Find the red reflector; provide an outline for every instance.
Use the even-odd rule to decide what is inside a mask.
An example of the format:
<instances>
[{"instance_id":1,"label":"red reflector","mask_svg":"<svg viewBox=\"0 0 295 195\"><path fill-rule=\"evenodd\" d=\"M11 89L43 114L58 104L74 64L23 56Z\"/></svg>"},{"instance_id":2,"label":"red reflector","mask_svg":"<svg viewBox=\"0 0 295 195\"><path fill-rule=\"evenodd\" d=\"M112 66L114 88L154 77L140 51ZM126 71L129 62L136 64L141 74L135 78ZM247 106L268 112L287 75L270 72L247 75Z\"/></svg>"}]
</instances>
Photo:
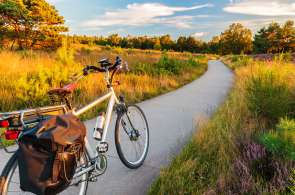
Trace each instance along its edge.
<instances>
[{"instance_id":1,"label":"red reflector","mask_svg":"<svg viewBox=\"0 0 295 195\"><path fill-rule=\"evenodd\" d=\"M18 137L20 133L20 131L10 130L6 130L5 133L5 138L8 140L16 140Z\"/></svg>"},{"instance_id":2,"label":"red reflector","mask_svg":"<svg viewBox=\"0 0 295 195\"><path fill-rule=\"evenodd\" d=\"M2 120L4 121L0 121L0 127L9 127L9 121L7 120Z\"/></svg>"}]
</instances>

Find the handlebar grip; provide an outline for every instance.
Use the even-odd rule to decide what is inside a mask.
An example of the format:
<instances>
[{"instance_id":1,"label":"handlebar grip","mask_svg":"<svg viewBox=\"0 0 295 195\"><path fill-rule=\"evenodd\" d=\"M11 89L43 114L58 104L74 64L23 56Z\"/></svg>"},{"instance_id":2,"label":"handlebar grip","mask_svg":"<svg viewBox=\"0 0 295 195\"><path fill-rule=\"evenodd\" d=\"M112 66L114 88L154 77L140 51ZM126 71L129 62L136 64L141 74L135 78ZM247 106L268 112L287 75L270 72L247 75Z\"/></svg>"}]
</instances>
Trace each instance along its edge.
<instances>
[{"instance_id":1,"label":"handlebar grip","mask_svg":"<svg viewBox=\"0 0 295 195\"><path fill-rule=\"evenodd\" d=\"M88 75L90 70L92 70L98 72L105 72L105 69L98 67L90 65L88 66L87 67L83 69L83 73L84 75Z\"/></svg>"}]
</instances>

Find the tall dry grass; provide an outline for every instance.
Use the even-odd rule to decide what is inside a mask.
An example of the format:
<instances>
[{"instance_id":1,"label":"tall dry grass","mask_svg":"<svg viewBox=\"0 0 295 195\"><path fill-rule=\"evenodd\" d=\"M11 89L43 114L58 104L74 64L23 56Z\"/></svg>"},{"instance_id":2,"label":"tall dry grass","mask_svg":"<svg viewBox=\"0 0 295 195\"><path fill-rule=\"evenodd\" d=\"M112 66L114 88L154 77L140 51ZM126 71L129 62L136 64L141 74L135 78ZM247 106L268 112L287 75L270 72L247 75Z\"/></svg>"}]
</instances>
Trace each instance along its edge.
<instances>
[{"instance_id":1,"label":"tall dry grass","mask_svg":"<svg viewBox=\"0 0 295 195\"><path fill-rule=\"evenodd\" d=\"M294 110L294 103L295 97L291 95L294 91L295 81L295 68L293 64L280 61L266 62L257 62L246 59L250 62L243 65L234 60L237 65L230 64L233 69L235 69L236 79L235 85L226 102L219 109L210 121L200 126L197 132L188 144L179 155L175 158L170 166L162 170L159 178L152 184L149 194L268 194L287 194L291 193L291 186L290 179L291 170L295 168L295 161L289 158L278 155L270 150L268 146L261 142L261 136L275 128L277 122L280 118L285 116L294 117L290 110ZM295 153L294 140L287 139L288 143L278 137L280 145L275 145L279 150L281 155L284 155L283 151L287 150L286 154ZM277 136L290 134L295 135L295 129L290 125L279 125L284 127L288 131L283 131ZM243 64L245 59L240 59ZM271 142L272 146L277 143Z\"/></svg>"},{"instance_id":2,"label":"tall dry grass","mask_svg":"<svg viewBox=\"0 0 295 195\"><path fill-rule=\"evenodd\" d=\"M64 42L62 47L55 52L48 53L44 52L33 51L13 52L4 50L0 51L0 112L43 106L51 103L47 95L48 90L70 82L70 78L77 73L80 73L84 66L90 64L97 65L98 60L106 57L112 59L119 55L128 62L131 72L117 75L115 80L120 80L121 85L114 88L119 94L123 94L130 103L138 102L177 88L201 75L206 69L207 57L195 57L187 53L166 53L117 48L95 47L82 47L78 45L71 45L66 42ZM92 74L79 82L79 88L73 93L73 104L78 107L88 103L106 91L106 86L104 82L102 74ZM159 61L166 55L168 60L174 60L177 64L181 66L179 74L170 74L157 71L157 74L148 74L153 70L159 69ZM144 71L139 73L134 71L138 66L143 65L149 68ZM98 107L83 117L89 118L102 107ZM189 59L193 59L194 63L187 64ZM166 60L166 64L171 62Z\"/></svg>"}]
</instances>

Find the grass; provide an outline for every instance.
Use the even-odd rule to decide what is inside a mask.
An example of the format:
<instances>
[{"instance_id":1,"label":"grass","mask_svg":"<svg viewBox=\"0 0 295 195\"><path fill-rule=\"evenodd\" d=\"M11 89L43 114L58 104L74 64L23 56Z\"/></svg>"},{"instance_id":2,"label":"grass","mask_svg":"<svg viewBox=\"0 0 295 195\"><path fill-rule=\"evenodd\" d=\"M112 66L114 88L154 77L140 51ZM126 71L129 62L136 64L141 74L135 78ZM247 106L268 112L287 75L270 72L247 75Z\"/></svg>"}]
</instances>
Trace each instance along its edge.
<instances>
[{"instance_id":1,"label":"grass","mask_svg":"<svg viewBox=\"0 0 295 195\"><path fill-rule=\"evenodd\" d=\"M291 172L295 167L295 162L292 156L294 149L292 137L294 136L293 115L289 110L294 110L293 103L295 99L292 95L294 89L295 67L291 64L277 61L269 62L247 60L248 62L244 64L245 58L237 57L241 59L228 60L230 67L235 70L236 82L227 100L218 110L210 120L199 125L198 130L179 155L174 158L170 166L161 170L160 175L152 185L148 194L271 194L291 194L292 185ZM274 130L276 139L279 143L263 139ZM284 103L273 104L279 98ZM281 90L285 93L280 94ZM283 104L287 104L288 108Z\"/></svg>"},{"instance_id":2,"label":"grass","mask_svg":"<svg viewBox=\"0 0 295 195\"><path fill-rule=\"evenodd\" d=\"M281 157L282 158L290 159L295 161L295 121L294 119L282 118L274 130L268 132L261 135L260 140L261 143L265 146L267 150Z\"/></svg>"},{"instance_id":3,"label":"grass","mask_svg":"<svg viewBox=\"0 0 295 195\"><path fill-rule=\"evenodd\" d=\"M295 169L293 169L292 174L290 180L291 186L290 184L289 190L290 188L291 193L295 194Z\"/></svg>"},{"instance_id":4,"label":"grass","mask_svg":"<svg viewBox=\"0 0 295 195\"><path fill-rule=\"evenodd\" d=\"M180 87L188 83L202 75L207 69L207 65L208 57L186 53L150 51L92 46L94 47L87 47L79 45L71 45L64 41L63 46L55 52L29 51L23 51L15 52L4 50L0 50L0 112L4 112L28 108L33 108L51 104L49 97L47 95L48 90L70 82L71 78L77 73L80 73L85 65L93 64L96 65L99 59L107 57L113 59L119 54L123 60L128 61L131 72L117 75L114 79L120 81L121 85L115 87L115 91L119 94L124 95L128 103L135 103L162 94ZM106 88L102 74L92 74L80 81L78 89L74 93L72 99L74 106L79 107L88 103L97 97L105 93ZM83 120L94 116L106 105L101 105L82 116Z\"/></svg>"}]
</instances>

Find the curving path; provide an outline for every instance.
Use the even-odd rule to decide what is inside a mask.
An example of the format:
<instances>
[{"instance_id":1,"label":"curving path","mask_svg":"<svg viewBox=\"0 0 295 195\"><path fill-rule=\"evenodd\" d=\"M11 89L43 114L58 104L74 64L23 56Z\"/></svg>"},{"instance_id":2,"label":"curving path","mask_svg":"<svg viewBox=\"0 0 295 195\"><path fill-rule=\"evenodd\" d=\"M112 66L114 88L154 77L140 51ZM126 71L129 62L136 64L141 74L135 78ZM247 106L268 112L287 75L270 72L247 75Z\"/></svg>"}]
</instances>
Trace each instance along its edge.
<instances>
[{"instance_id":1,"label":"curving path","mask_svg":"<svg viewBox=\"0 0 295 195\"><path fill-rule=\"evenodd\" d=\"M232 72L219 61L209 61L208 71L203 76L189 84L177 90L157 97L143 102L139 104L144 111L149 122L150 130L150 146L147 158L143 166L136 170L131 170L125 167L120 161L116 152L113 139L114 135L113 128L110 128L107 139L110 143L110 149L108 153L108 168L105 174L99 177L97 182L93 183L89 183L88 192L89 195L137 195L146 194L150 185L159 173L161 168L168 165L173 155L177 154L195 130L195 126L198 120L205 117L209 117L215 110L218 105L223 102L232 84L233 76ZM2 170L5 162L7 162L8 155L4 154L0 150L0 170ZM90 120L85 123L91 133L96 120Z\"/></svg>"},{"instance_id":2,"label":"curving path","mask_svg":"<svg viewBox=\"0 0 295 195\"><path fill-rule=\"evenodd\" d=\"M109 166L105 174L98 179L98 181L89 185L88 191L90 195L94 195L98 194L105 195L138 195L145 194L153 180L159 173L161 167L167 166L172 156L178 152L188 140L190 136L195 130L196 122L201 118L210 116L218 105L224 100L228 92L231 87L233 76L232 72L219 61L209 61L208 71L203 76L189 84L177 90L157 97L143 102L139 104L146 114L150 127L150 149L144 165L140 168L136 170L131 170L125 167L118 158L113 143L113 132L109 132L110 147L109 156ZM93 126L95 121L91 120L86 123L89 127Z\"/></svg>"}]
</instances>

